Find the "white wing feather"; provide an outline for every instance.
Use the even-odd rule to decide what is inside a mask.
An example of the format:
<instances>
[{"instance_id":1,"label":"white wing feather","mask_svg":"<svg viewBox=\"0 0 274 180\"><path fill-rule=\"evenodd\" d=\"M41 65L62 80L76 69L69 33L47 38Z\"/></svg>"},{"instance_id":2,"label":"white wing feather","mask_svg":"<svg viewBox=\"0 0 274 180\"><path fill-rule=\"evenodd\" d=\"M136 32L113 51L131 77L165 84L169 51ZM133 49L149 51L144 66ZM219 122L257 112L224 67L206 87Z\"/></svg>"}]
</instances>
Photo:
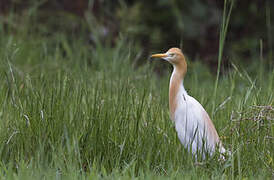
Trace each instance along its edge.
<instances>
[{"instance_id":1,"label":"white wing feather","mask_svg":"<svg viewBox=\"0 0 274 180\"><path fill-rule=\"evenodd\" d=\"M215 147L218 142L219 144L219 138L214 127L215 132L211 132L212 130L209 126L205 118L209 118L206 112L200 103L192 97L187 94L182 86L178 95L178 101L177 108L175 112L175 117L174 117L176 129L179 138L181 142L188 150L188 151L192 151L192 154L196 155L198 151L204 155L207 151L210 155L215 151Z\"/></svg>"}]
</instances>

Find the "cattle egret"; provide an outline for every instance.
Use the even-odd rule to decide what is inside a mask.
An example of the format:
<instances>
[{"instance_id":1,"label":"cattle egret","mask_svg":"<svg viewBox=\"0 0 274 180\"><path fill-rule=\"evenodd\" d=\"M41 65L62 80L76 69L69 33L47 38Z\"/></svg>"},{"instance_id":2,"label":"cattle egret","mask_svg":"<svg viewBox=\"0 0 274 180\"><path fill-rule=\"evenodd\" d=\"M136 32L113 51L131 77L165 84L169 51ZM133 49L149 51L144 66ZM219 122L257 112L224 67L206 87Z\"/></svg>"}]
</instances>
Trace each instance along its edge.
<instances>
[{"instance_id":1,"label":"cattle egret","mask_svg":"<svg viewBox=\"0 0 274 180\"><path fill-rule=\"evenodd\" d=\"M198 152L202 154L204 159L206 153L212 155L217 148L221 154L225 153L225 150L221 143L220 139L216 130L209 116L205 110L199 102L188 94L185 89L183 83L184 78L187 71L187 64L184 56L182 52L179 48L170 48L166 53L160 54L155 54L150 57L153 58L160 58L167 61L173 65L173 71L170 79L169 94L169 103L170 115L171 119L175 122L175 127L180 141L189 152L192 152L193 157L197 157ZM222 159L224 157L221 155Z\"/></svg>"}]
</instances>

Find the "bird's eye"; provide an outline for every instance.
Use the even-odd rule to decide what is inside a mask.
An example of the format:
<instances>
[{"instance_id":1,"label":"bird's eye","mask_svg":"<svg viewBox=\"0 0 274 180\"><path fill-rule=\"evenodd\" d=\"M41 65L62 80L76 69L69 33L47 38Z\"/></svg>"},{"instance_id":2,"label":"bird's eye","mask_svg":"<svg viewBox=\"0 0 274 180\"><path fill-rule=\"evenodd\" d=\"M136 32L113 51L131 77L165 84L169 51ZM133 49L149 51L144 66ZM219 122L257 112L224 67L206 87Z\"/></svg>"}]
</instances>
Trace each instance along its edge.
<instances>
[{"instance_id":1,"label":"bird's eye","mask_svg":"<svg viewBox=\"0 0 274 180\"><path fill-rule=\"evenodd\" d=\"M172 53L171 52L170 57L172 57L176 54Z\"/></svg>"}]
</instances>

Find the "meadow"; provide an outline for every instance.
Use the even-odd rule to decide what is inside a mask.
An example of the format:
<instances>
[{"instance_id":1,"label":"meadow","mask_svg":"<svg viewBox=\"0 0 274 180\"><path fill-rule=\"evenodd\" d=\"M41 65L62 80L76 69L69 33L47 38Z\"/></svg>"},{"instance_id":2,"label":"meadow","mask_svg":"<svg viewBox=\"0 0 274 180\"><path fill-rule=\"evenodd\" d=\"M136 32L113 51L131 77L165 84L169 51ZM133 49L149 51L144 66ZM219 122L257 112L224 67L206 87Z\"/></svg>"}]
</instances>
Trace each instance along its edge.
<instances>
[{"instance_id":1,"label":"meadow","mask_svg":"<svg viewBox=\"0 0 274 180\"><path fill-rule=\"evenodd\" d=\"M203 105L212 119L225 147L231 151L232 155L225 161L219 161L217 156L197 161L183 148L179 141L173 124L169 118L168 103L168 85L172 67L165 62L151 62L147 57L147 63L140 65L135 65L138 58L134 43L120 37L119 42L115 47L104 45L99 43L92 46L83 39L70 38L62 34L57 34L48 37L33 33L5 33L1 28L0 35L0 158L0 179L168 179L172 178L177 179L274 179L274 110L273 106L274 72L273 67L267 67L259 51L254 58L249 60L247 64L242 64L236 59L231 58L230 62L231 68L224 70L220 66L221 74L216 85L216 74L200 61L187 60L189 64L188 72L184 83L187 91ZM160 75L155 72L159 63L163 66Z\"/></svg>"}]
</instances>

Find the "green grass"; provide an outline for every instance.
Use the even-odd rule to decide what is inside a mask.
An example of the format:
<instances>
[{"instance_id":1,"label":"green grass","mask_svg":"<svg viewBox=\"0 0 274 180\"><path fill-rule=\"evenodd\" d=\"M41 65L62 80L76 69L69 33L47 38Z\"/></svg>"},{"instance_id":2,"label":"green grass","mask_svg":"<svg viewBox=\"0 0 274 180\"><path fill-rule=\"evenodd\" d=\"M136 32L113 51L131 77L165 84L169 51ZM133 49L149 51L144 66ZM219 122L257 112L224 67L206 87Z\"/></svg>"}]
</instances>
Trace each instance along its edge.
<instances>
[{"instance_id":1,"label":"green grass","mask_svg":"<svg viewBox=\"0 0 274 180\"><path fill-rule=\"evenodd\" d=\"M271 179L274 175L274 120L273 96L274 82L274 70L270 67L265 67L264 60L250 59L247 65L238 64L236 59L231 60L232 68L220 76L222 51L220 53L217 79L206 66L198 62L189 62L188 74L184 83L187 91L201 103L210 114L212 119L225 147L232 152L232 156L224 162L218 160L218 156L196 162L182 146L179 141L173 123L169 120L168 101L168 88L170 73L170 65L160 62L156 63L165 65L160 77L153 70L157 64L148 60L146 64L138 67L135 66L138 53L134 45L121 38L115 47L104 46L98 43L93 46L89 45L84 39L72 37L59 33L48 35L42 34L48 29L38 30L30 27L32 16L30 12L25 25L15 33L13 29L4 30L4 25L0 23L0 162L0 179L117 179L242 179L246 178L255 179ZM227 19L227 26L222 30L220 48L224 48L225 32L228 25ZM11 18L7 17L7 22L13 22Z\"/></svg>"},{"instance_id":2,"label":"green grass","mask_svg":"<svg viewBox=\"0 0 274 180\"><path fill-rule=\"evenodd\" d=\"M273 87L274 71L268 71L263 68L257 69L258 63L250 63L250 67L242 68L234 63L234 68L227 73L220 77L215 100L213 97L215 78L203 64L190 62L188 73L185 82L185 86L189 93L201 102L208 112L214 112L212 119L226 148L233 152L232 156L225 162L221 162L215 157L196 163L179 142L174 126L169 118L168 109L168 86L170 73L168 63L162 77L158 77L153 71L155 63L148 62L145 66L137 68L132 66L132 59L135 59L133 46L120 39L120 44L113 48L104 47L99 45L93 48L86 44L84 40L78 39L71 42L64 35L57 38L45 38L33 35L23 36L8 34L1 34L0 69L0 152L1 164L0 175L1 179L42 179L88 179L92 178L121 179L137 178L142 179L193 178L214 179L273 178L274 168L273 140L274 132ZM212 109L215 103L217 108Z\"/></svg>"}]
</instances>

